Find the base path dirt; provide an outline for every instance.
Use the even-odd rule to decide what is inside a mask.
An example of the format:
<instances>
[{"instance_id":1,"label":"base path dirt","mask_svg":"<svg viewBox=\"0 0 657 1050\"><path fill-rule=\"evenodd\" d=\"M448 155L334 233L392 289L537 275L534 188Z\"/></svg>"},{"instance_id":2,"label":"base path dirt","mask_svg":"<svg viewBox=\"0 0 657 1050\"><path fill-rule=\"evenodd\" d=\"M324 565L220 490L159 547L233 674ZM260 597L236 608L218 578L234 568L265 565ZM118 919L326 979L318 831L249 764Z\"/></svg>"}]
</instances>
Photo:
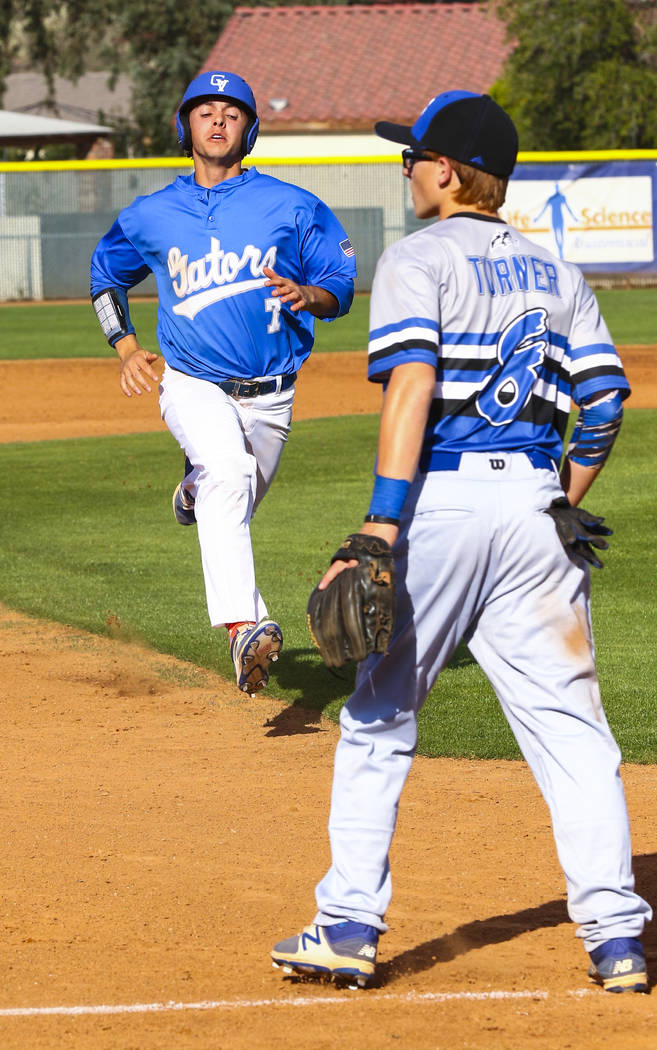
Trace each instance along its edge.
<instances>
[{"instance_id":1,"label":"base path dirt","mask_svg":"<svg viewBox=\"0 0 657 1050\"><path fill-rule=\"evenodd\" d=\"M0 363L0 381L4 395L0 407L0 442L26 441L143 432L165 428L159 414L156 391L126 398L118 385L118 359L109 357L104 359L43 360ZM294 419L379 412L381 403L380 385L366 382L366 355L361 352L312 354L303 367L296 386ZM621 355L633 389L625 407L647 408L657 406L657 346L621 347Z\"/></svg>"},{"instance_id":2,"label":"base path dirt","mask_svg":"<svg viewBox=\"0 0 657 1050\"><path fill-rule=\"evenodd\" d=\"M32 619L0 606L1 700L3 710L0 879L2 898L0 1045L5 1050L271 1050L320 1050L405 1047L409 1050L520 1050L586 1050L600 1044L653 1050L657 1025L656 996L608 996L586 981L587 958L566 915L564 887L545 806L524 763L416 759L405 791L391 857L395 890L374 987L358 992L288 978L269 966L270 946L313 919L315 884L330 863L326 826L337 727L314 712L262 693L252 701L216 675L131 644ZM155 397L125 400L117 389L115 361L1 364L5 395L0 435L4 442L130 432L160 427ZM311 357L299 385L296 417L378 411L380 392L364 383L362 354ZM657 902L656 768L625 765L623 774L632 824L637 890ZM650 354L642 349L636 362L626 357L635 407L654 407L643 400L650 371ZM649 963L657 972L657 933L649 927L645 941Z\"/></svg>"},{"instance_id":3,"label":"base path dirt","mask_svg":"<svg viewBox=\"0 0 657 1050\"><path fill-rule=\"evenodd\" d=\"M0 381L4 394L0 408L0 442L47 440L62 438L134 433L166 429L159 415L157 390L128 398L120 391L118 358L101 359L43 360L11 362L0 362ZM381 387L366 381L366 358L363 353L338 353L312 355L301 371L295 396L294 419L302 419L321 416L374 413L380 410Z\"/></svg>"},{"instance_id":4,"label":"base path dirt","mask_svg":"<svg viewBox=\"0 0 657 1050\"><path fill-rule=\"evenodd\" d=\"M395 890L376 986L361 993L291 980L270 967L271 945L313 919L313 888L329 862L326 821L337 727L313 713L262 694L250 701L225 681L171 658L0 609L1 697L3 711L0 882L2 893L0 1044L3 1050L217 1048L244 1050L408 1047L413 1050L489 1047L501 1050L611 1046L653 1049L657 1022L656 997L606 995L586 982L586 956L568 920L548 814L524 763L416 759L404 794L392 856ZM629 767L623 771L633 828L638 890L649 899L657 900L657 850L654 811L657 776L654 767ZM651 930L645 942L655 965L657 941Z\"/></svg>"}]
</instances>

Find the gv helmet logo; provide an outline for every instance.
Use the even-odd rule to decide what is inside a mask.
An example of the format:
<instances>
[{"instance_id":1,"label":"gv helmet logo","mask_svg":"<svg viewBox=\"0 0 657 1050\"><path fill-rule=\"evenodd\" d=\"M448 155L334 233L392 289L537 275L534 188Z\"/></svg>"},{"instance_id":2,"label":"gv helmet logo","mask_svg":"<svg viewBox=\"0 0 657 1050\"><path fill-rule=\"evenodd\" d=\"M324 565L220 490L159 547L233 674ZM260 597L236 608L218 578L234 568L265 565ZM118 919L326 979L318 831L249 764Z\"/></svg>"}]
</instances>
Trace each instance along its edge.
<instances>
[{"instance_id":1,"label":"gv helmet logo","mask_svg":"<svg viewBox=\"0 0 657 1050\"><path fill-rule=\"evenodd\" d=\"M211 86L218 88L217 89L222 92L226 89L225 88L228 83L228 79L221 74L217 73L212 75L210 79Z\"/></svg>"}]
</instances>

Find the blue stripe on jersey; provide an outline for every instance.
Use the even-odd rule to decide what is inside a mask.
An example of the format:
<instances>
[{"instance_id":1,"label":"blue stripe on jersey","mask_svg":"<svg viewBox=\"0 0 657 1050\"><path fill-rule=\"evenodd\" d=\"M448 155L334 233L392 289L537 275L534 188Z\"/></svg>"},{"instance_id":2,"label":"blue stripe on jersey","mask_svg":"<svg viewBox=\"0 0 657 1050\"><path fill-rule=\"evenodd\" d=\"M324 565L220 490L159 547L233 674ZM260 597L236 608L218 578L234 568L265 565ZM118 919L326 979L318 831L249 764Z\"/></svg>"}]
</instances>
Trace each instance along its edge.
<instances>
[{"instance_id":1,"label":"blue stripe on jersey","mask_svg":"<svg viewBox=\"0 0 657 1050\"><path fill-rule=\"evenodd\" d=\"M576 404L580 404L589 399L596 394L612 390L618 390L623 399L627 398L631 392L629 384L621 367L614 370L607 369L603 372L589 371L573 386L572 399Z\"/></svg>"},{"instance_id":2,"label":"blue stripe on jersey","mask_svg":"<svg viewBox=\"0 0 657 1050\"><path fill-rule=\"evenodd\" d=\"M552 346L558 347L563 350L569 350L569 342L567 337L549 328L546 336Z\"/></svg>"},{"instance_id":3,"label":"blue stripe on jersey","mask_svg":"<svg viewBox=\"0 0 657 1050\"><path fill-rule=\"evenodd\" d=\"M435 425L426 435L423 451L475 452L514 451L525 451L530 448L543 451L558 463L561 459L563 444L563 436L557 426L552 423L537 424L533 422L516 419L512 427L491 428L483 417L458 415L448 417ZM564 430L567 423L567 415L564 421Z\"/></svg>"},{"instance_id":4,"label":"blue stripe on jersey","mask_svg":"<svg viewBox=\"0 0 657 1050\"><path fill-rule=\"evenodd\" d=\"M612 356L616 360L616 351L613 345L605 343L599 343L597 344L591 344L571 349L570 354L572 360L577 360L583 357L587 357L591 355L606 354Z\"/></svg>"},{"instance_id":5,"label":"blue stripe on jersey","mask_svg":"<svg viewBox=\"0 0 657 1050\"><path fill-rule=\"evenodd\" d=\"M572 397L576 404L580 404L595 394L609 390L618 390L624 400L630 394L630 386L613 345L605 343L599 343L571 349L570 354L573 367L571 371Z\"/></svg>"},{"instance_id":6,"label":"blue stripe on jersey","mask_svg":"<svg viewBox=\"0 0 657 1050\"><path fill-rule=\"evenodd\" d=\"M370 331L369 336L370 341L380 338L390 333L402 331L407 328L416 328L418 327L427 328L438 333L438 325L436 321L430 319L419 317L411 317L397 323L392 323Z\"/></svg>"},{"instance_id":7,"label":"blue stripe on jersey","mask_svg":"<svg viewBox=\"0 0 657 1050\"><path fill-rule=\"evenodd\" d=\"M373 382L386 381L392 369L399 365L418 362L427 363L435 368L437 357L435 348L421 348L416 345L411 350L406 346L401 345L395 350L387 351L381 355L371 354L368 363L368 379Z\"/></svg>"},{"instance_id":8,"label":"blue stripe on jersey","mask_svg":"<svg viewBox=\"0 0 657 1050\"><path fill-rule=\"evenodd\" d=\"M443 331L440 336L442 345L479 345L483 346L496 345L502 332L457 332ZM568 347L568 338L548 328L546 336L551 345L564 349ZM614 352L612 346L610 351Z\"/></svg>"},{"instance_id":9,"label":"blue stripe on jersey","mask_svg":"<svg viewBox=\"0 0 657 1050\"><path fill-rule=\"evenodd\" d=\"M441 333L441 343L444 345L494 345L498 342L500 333L498 332L485 333L465 332L448 332L446 331Z\"/></svg>"}]
</instances>

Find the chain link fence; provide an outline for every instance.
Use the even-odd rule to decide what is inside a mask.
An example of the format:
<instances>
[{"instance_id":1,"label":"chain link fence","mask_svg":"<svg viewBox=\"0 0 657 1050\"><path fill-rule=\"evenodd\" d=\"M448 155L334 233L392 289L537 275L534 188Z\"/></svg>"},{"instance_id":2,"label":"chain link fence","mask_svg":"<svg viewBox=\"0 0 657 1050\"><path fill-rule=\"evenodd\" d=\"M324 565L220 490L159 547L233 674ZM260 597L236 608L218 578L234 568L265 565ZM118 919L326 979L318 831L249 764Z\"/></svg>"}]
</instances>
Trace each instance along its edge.
<instances>
[{"instance_id":1,"label":"chain link fence","mask_svg":"<svg viewBox=\"0 0 657 1050\"><path fill-rule=\"evenodd\" d=\"M139 195L150 194L191 170L183 161L177 168L170 165L142 167L80 168L61 170L0 170L0 300L69 299L89 296L89 261L95 246L122 210ZM335 212L356 248L359 273L356 290L369 290L377 261L384 247L417 227L407 186L399 163L379 162L369 163L258 164L259 171L296 184L316 194ZM149 277L134 290L137 295L155 295L155 278Z\"/></svg>"},{"instance_id":2,"label":"chain link fence","mask_svg":"<svg viewBox=\"0 0 657 1050\"><path fill-rule=\"evenodd\" d=\"M154 192L191 170L188 161L160 159L139 161L57 162L0 164L0 301L87 298L90 257L97 243L119 214L137 196ZM576 210L566 235L566 255L578 263L593 286L657 284L657 152L642 151L605 157L601 154L525 154L515 169L507 199L508 221L554 251L565 236L552 210L552 222L535 220L544 202L572 199ZM402 177L401 162L375 156L350 159L262 160L257 163L258 170L308 189L327 203L339 218L356 248L358 268L357 291L369 291L380 252L388 245L425 224L414 217L408 181ZM151 275L134 290L137 295L155 296L155 281ZM567 251L577 240L585 243L578 255L568 256Z\"/></svg>"}]
</instances>

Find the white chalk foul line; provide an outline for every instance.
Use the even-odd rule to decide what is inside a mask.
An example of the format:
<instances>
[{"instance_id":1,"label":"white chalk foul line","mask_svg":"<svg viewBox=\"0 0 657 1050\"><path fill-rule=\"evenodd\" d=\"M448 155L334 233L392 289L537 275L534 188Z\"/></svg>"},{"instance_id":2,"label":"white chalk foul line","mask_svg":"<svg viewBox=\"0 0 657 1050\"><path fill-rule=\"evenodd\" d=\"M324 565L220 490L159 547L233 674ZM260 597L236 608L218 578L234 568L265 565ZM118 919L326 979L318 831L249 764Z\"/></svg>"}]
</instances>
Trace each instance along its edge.
<instances>
[{"instance_id":1,"label":"white chalk foul line","mask_svg":"<svg viewBox=\"0 0 657 1050\"><path fill-rule=\"evenodd\" d=\"M20 1017L103 1015L154 1013L190 1011L233 1010L269 1007L301 1007L356 1003L361 1004L382 1001L404 1003L439 1003L457 1000L466 1001L493 1001L530 999L547 1000L550 993L544 990L531 991L527 990L514 991L494 990L486 992L457 991L459 992L394 993L358 992L351 997L347 995L335 995L319 997L303 996L285 999L266 999L208 1000L193 1002L167 1002L97 1005L0 1008L0 1018ZM567 994L578 996L590 994L590 989L581 989Z\"/></svg>"}]
</instances>

